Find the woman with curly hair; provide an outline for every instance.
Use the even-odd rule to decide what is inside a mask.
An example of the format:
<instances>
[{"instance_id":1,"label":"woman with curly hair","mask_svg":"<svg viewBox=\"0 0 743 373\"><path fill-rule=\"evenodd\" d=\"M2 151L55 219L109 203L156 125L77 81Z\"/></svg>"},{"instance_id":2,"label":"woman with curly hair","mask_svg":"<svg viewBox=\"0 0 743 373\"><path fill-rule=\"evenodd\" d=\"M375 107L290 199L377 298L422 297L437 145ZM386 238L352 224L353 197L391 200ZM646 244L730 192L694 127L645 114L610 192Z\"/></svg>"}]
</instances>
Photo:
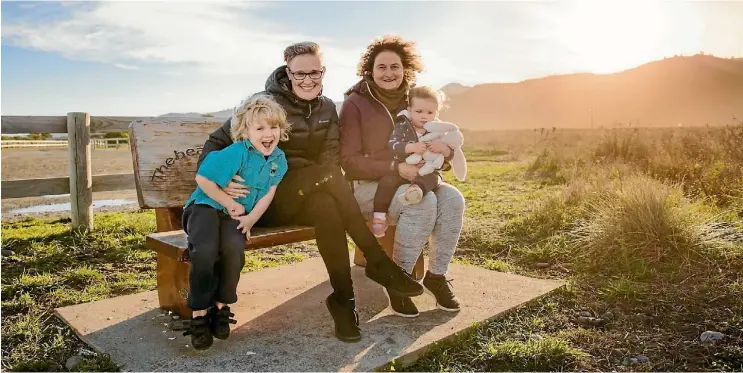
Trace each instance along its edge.
<instances>
[{"instance_id":1,"label":"woman with curly hair","mask_svg":"<svg viewBox=\"0 0 743 373\"><path fill-rule=\"evenodd\" d=\"M341 149L341 163L347 179L352 181L355 196L367 220L372 220L373 202L380 180L389 175L397 175L411 182L417 178L420 165L410 165L395 155L387 146L394 127L394 117L408 106L408 92L415 83L416 74L424 69L413 42L398 36L387 36L376 39L368 46L359 63L357 73L362 79L348 91L340 113ZM430 240L431 250L428 270L423 280L423 285L436 299L437 306L441 309L454 312L459 311L460 305L445 276L457 245L463 222L464 198L456 188L442 181L432 193L425 194L418 203L404 205L398 196L404 193L410 185L406 184L398 188L386 215L392 222L397 221L393 259L409 276L426 242ZM392 311L396 314L405 317L416 317L419 313L410 297L402 296L386 289ZM453 150L442 142L435 141L429 144L427 149L444 155L448 161L453 155Z\"/></svg>"}]
</instances>

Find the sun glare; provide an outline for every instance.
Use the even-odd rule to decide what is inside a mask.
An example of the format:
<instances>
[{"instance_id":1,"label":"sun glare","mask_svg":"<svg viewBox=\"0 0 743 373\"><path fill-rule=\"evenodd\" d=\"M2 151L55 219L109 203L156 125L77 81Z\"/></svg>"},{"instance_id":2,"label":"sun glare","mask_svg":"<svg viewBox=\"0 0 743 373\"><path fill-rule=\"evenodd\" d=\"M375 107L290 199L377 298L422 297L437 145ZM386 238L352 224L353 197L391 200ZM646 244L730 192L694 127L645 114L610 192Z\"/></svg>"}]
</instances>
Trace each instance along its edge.
<instances>
[{"instance_id":1,"label":"sun glare","mask_svg":"<svg viewBox=\"0 0 743 373\"><path fill-rule=\"evenodd\" d=\"M585 71L597 73L610 73L633 67L663 57L663 44L667 42L666 36L668 9L663 9L662 4L654 1L640 2L613 2L597 1L595 2L582 2L565 6L566 15L558 21L557 36L559 43L569 51L570 65Z\"/></svg>"}]
</instances>

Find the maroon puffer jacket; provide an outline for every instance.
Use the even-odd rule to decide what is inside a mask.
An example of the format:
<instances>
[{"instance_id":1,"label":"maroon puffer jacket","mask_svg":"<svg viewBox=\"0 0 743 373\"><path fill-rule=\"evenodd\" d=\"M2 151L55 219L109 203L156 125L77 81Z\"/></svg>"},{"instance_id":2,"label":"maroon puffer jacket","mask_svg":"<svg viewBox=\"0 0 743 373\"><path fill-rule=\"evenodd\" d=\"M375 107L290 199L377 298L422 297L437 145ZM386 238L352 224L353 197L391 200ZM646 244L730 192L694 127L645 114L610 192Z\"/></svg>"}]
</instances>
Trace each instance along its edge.
<instances>
[{"instance_id":1,"label":"maroon puffer jacket","mask_svg":"<svg viewBox=\"0 0 743 373\"><path fill-rule=\"evenodd\" d=\"M376 99L370 91L368 84L363 79L346 92L346 96L340 111L340 139L341 145L340 154L342 167L348 180L379 180L382 176L392 173L397 174L397 166L393 154L388 148L388 142L393 129L393 118L381 102ZM406 100L403 101L397 111L398 112L406 108Z\"/></svg>"}]
</instances>

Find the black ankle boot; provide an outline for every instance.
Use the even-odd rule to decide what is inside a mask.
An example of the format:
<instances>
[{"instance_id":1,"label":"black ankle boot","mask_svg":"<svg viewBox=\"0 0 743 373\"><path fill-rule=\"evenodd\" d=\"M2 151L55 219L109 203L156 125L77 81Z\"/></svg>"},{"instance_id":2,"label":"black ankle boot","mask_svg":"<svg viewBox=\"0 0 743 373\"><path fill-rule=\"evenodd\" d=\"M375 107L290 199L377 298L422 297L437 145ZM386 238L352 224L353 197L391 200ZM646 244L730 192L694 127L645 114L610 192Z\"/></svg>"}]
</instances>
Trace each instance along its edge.
<instances>
[{"instance_id":1,"label":"black ankle boot","mask_svg":"<svg viewBox=\"0 0 743 373\"><path fill-rule=\"evenodd\" d=\"M423 294L424 290L423 286L407 275L401 268L385 255L384 257L372 263L368 263L365 270L366 276L386 288L391 293L405 297L411 297Z\"/></svg>"},{"instance_id":2,"label":"black ankle boot","mask_svg":"<svg viewBox=\"0 0 743 373\"><path fill-rule=\"evenodd\" d=\"M213 343L213 338L210 329L210 319L208 313L207 315L195 317L190 320L189 329L183 333L184 336L191 335L191 345L198 350L203 350L209 348Z\"/></svg>"},{"instance_id":3,"label":"black ankle boot","mask_svg":"<svg viewBox=\"0 0 743 373\"><path fill-rule=\"evenodd\" d=\"M335 326L335 336L340 340L346 342L356 342L361 339L358 314L355 308L355 299L343 300L338 300L334 294L332 294L327 297L325 302L327 307L333 318Z\"/></svg>"},{"instance_id":4,"label":"black ankle boot","mask_svg":"<svg viewBox=\"0 0 743 373\"><path fill-rule=\"evenodd\" d=\"M222 340L227 339L230 335L230 328L229 324L236 324L236 320L232 318L235 315L230 310L229 306L224 305L220 310L216 306L210 309L210 316L211 320L210 325L210 329L213 337Z\"/></svg>"}]
</instances>

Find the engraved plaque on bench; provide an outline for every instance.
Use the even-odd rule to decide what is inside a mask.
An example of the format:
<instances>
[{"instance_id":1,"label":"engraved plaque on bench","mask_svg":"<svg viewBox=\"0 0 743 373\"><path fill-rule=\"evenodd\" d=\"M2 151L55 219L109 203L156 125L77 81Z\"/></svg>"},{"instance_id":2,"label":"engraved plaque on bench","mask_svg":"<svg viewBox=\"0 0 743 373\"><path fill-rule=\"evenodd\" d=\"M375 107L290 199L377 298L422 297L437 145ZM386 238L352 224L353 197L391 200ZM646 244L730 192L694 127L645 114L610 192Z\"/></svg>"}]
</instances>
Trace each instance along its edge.
<instances>
[{"instance_id":1,"label":"engraved plaque on bench","mask_svg":"<svg viewBox=\"0 0 743 373\"><path fill-rule=\"evenodd\" d=\"M153 119L138 120L131 123L129 131L135 179L140 208L182 207L196 187L195 176L198 160L205 142L210 134L224 123L224 119L208 118L157 118Z\"/></svg>"}]
</instances>

